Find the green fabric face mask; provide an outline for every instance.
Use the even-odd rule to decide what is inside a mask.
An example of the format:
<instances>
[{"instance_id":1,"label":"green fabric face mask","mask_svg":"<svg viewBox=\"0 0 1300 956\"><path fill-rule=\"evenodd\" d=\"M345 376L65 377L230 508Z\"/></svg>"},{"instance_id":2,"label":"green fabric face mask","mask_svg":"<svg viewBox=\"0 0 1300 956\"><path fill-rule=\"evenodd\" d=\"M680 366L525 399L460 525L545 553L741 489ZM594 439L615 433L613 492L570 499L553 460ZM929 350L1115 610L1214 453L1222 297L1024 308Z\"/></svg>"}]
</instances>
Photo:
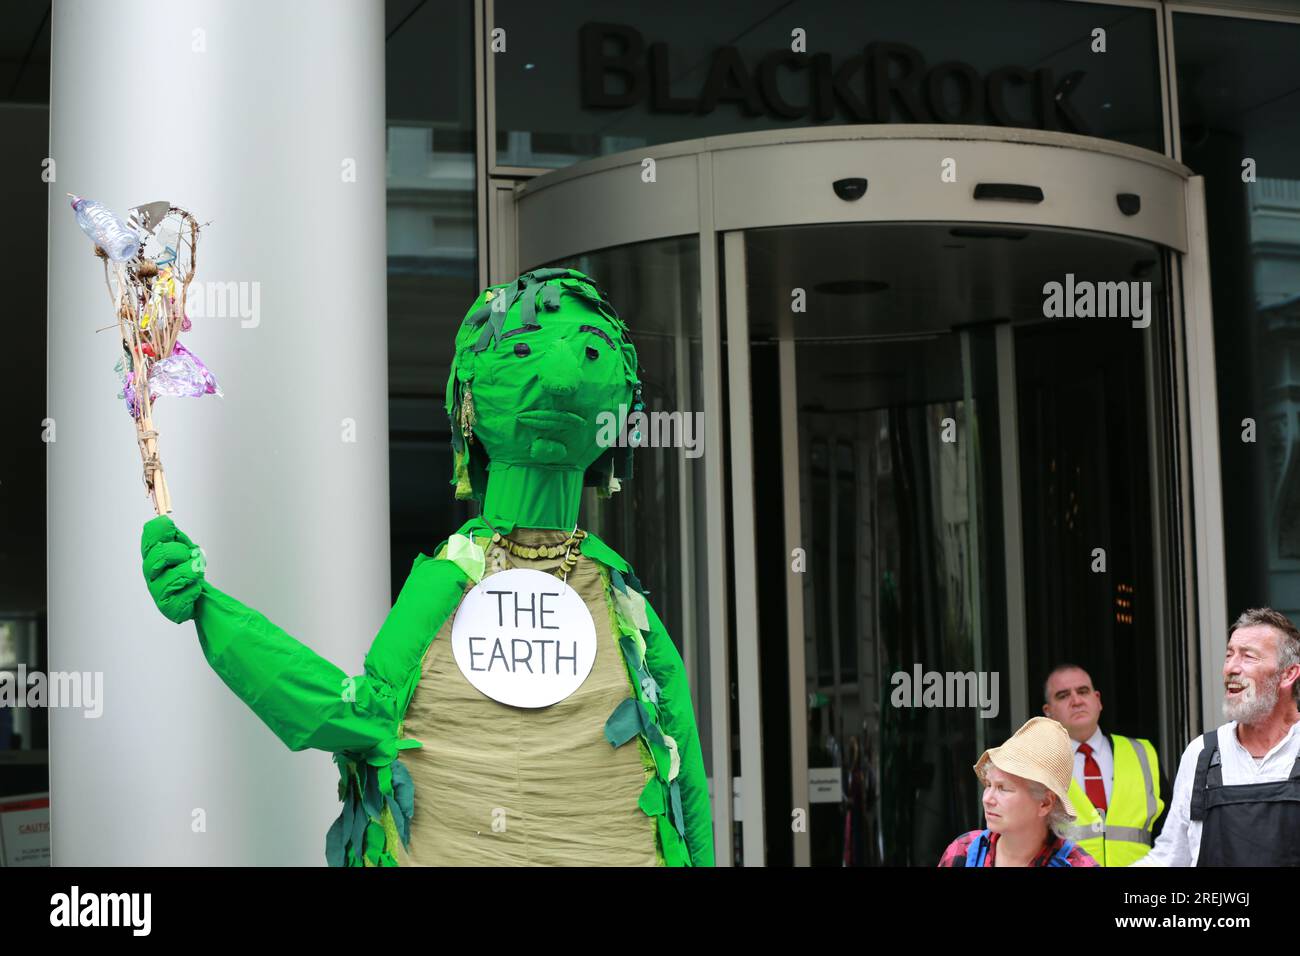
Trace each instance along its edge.
<instances>
[{"instance_id":1,"label":"green fabric face mask","mask_svg":"<svg viewBox=\"0 0 1300 956\"><path fill-rule=\"evenodd\" d=\"M452 423L457 497L485 500L485 516L499 518L506 526L573 527L583 484L593 484L606 491L616 487L615 478L630 477L630 450L623 436L627 417L641 403L636 354L625 325L590 278L575 270L551 269L526 273L514 282L486 290L470 309L457 336L455 356L447 392L447 408Z\"/></svg>"}]
</instances>

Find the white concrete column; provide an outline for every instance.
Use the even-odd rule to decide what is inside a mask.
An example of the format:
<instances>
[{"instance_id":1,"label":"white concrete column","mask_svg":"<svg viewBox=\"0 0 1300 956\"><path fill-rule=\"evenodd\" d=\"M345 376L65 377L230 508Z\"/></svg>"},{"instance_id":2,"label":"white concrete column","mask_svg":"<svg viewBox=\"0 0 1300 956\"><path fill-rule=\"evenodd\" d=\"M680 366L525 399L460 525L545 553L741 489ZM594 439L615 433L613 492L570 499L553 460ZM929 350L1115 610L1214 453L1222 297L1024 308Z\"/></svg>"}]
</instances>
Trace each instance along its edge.
<instances>
[{"instance_id":1,"label":"white concrete column","mask_svg":"<svg viewBox=\"0 0 1300 956\"><path fill-rule=\"evenodd\" d=\"M52 26L51 153L57 167L49 204L49 416L55 419L55 441L48 446L50 670L103 673L102 717L90 720L75 710L51 710L51 839L54 864L323 864L325 834L338 809L335 765L322 752L291 753L207 667L192 622L174 626L155 609L141 574L140 532L153 511L143 487L133 424L120 399L113 367L120 352L113 316L100 269L66 202L65 191L105 202L122 214L132 205L163 199L191 210L203 223L196 278L211 294L182 340L215 373L225 398L158 399L153 413L178 525L206 550L208 579L352 674L362 673L362 658L389 609L385 175L384 6L377 0L189 0L54 0Z\"/></svg>"}]
</instances>

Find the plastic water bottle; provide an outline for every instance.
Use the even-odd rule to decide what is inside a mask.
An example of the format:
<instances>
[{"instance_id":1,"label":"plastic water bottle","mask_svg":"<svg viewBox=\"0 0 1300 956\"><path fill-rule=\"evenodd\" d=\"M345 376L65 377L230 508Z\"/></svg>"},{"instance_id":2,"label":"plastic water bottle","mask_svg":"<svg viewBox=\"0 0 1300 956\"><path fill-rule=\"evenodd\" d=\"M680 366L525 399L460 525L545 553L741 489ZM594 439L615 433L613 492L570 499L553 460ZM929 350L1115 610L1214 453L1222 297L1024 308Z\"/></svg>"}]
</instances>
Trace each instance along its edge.
<instances>
[{"instance_id":1,"label":"plastic water bottle","mask_svg":"<svg viewBox=\"0 0 1300 956\"><path fill-rule=\"evenodd\" d=\"M111 210L102 203L68 194L79 225L83 232L115 262L126 262L138 255L140 248L140 243L136 233Z\"/></svg>"}]
</instances>

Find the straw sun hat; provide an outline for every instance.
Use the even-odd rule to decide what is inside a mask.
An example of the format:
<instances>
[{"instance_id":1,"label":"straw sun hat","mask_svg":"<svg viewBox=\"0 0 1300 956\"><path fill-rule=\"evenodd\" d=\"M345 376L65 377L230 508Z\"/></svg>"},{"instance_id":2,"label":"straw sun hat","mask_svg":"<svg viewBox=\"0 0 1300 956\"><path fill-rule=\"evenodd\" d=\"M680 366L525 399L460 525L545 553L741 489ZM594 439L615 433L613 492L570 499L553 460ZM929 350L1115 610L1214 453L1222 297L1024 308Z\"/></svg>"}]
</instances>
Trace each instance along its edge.
<instances>
[{"instance_id":1,"label":"straw sun hat","mask_svg":"<svg viewBox=\"0 0 1300 956\"><path fill-rule=\"evenodd\" d=\"M1075 818L1077 814L1067 794L1073 774L1074 755L1069 736L1064 727L1055 720L1044 717L1034 717L1021 726L1002 746L986 750L974 767L978 777L987 762L1001 770L1041 784L1057 795L1067 813Z\"/></svg>"}]
</instances>

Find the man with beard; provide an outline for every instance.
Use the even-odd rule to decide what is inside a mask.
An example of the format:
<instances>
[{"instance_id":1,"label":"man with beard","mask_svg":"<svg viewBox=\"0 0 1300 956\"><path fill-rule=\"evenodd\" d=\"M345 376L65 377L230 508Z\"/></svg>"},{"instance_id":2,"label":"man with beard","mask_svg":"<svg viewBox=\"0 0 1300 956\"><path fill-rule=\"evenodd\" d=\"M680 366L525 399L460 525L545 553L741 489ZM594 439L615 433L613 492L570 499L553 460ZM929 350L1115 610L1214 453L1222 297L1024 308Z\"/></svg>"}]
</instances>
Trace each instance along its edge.
<instances>
[{"instance_id":1,"label":"man with beard","mask_svg":"<svg viewBox=\"0 0 1300 956\"><path fill-rule=\"evenodd\" d=\"M1229 722L1191 741L1181 759L1167 821L1152 851L1134 865L1199 866L1300 866L1300 714L1297 710L1300 675L1300 632L1286 616L1270 608L1246 610L1231 626L1223 670L1226 697L1222 708Z\"/></svg>"}]
</instances>

